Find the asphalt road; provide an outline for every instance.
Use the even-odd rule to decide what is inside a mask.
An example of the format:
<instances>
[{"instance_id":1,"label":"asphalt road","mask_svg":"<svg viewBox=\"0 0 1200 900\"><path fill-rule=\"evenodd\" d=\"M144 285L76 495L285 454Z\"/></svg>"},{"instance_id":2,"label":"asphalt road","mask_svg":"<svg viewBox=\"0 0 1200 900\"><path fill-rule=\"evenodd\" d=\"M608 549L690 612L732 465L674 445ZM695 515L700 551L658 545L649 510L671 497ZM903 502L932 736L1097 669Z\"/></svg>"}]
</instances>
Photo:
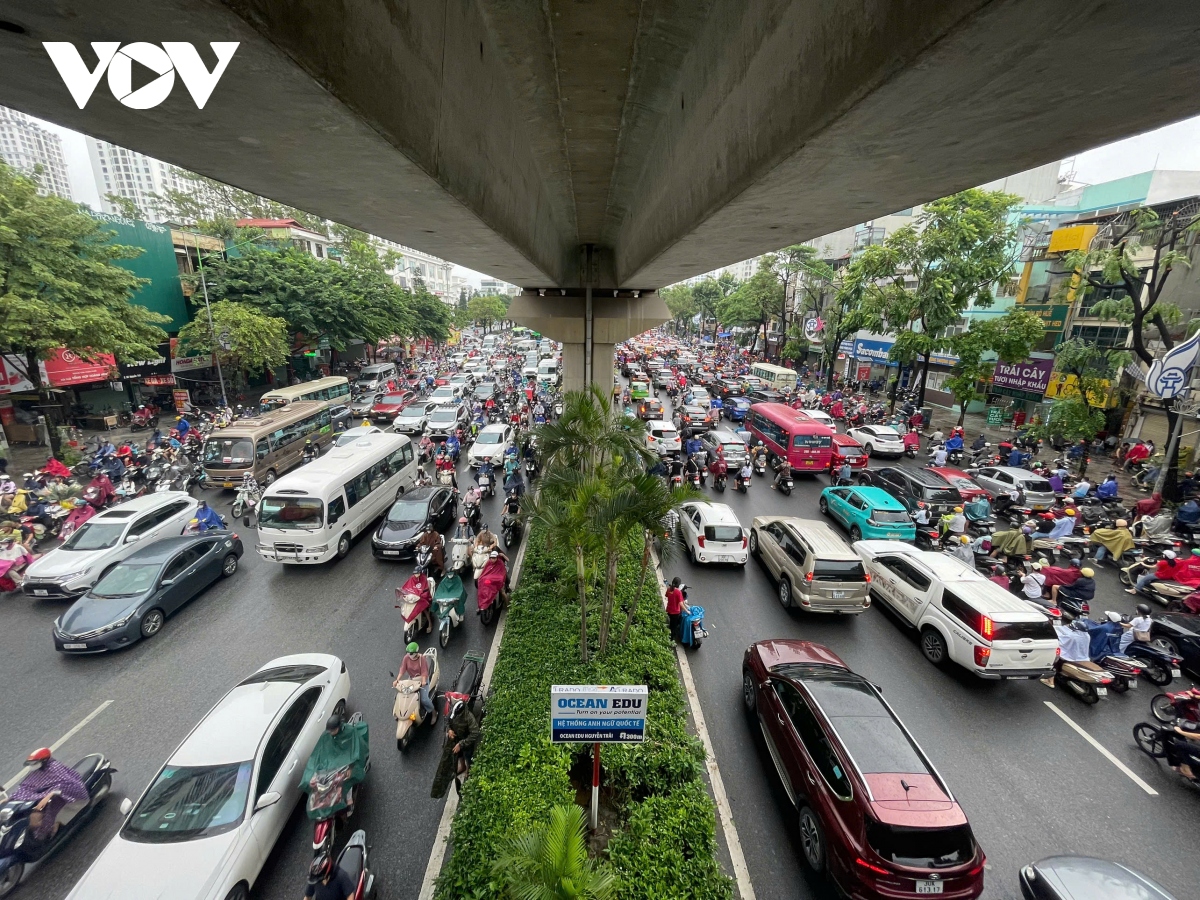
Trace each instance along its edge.
<instances>
[{"instance_id":1,"label":"asphalt road","mask_svg":"<svg viewBox=\"0 0 1200 900\"><path fill-rule=\"evenodd\" d=\"M69 763L93 751L107 754L118 769L113 792L93 822L28 879L13 897L53 900L64 897L118 828L120 798L138 796L162 763L195 724L228 689L270 659L295 652L327 652L345 659L352 681L350 710L361 710L371 727L372 769L351 826L367 830L379 898L416 898L444 803L429 796L445 729L420 731L403 756L395 748L391 680L403 652L401 619L393 593L412 571L412 562L385 563L372 558L367 532L343 561L323 566L286 567L262 560L253 550L254 532L234 523L248 549L236 576L216 583L168 621L158 636L114 655L70 658L54 652L50 623L65 607L14 594L3 597L4 649L0 656L0 717L0 783L16 774L29 750L55 742L106 701L112 702L63 745L57 756ZM294 900L303 894L311 852L311 827L300 804L284 830L253 891L254 900ZM489 651L494 628L484 629L474 614L474 591L469 586L468 617L441 654L442 685L449 686L466 650ZM498 529L501 497L484 501L484 520ZM209 500L226 514L234 494L209 492ZM421 635L423 650L432 636Z\"/></svg>"},{"instance_id":2,"label":"asphalt road","mask_svg":"<svg viewBox=\"0 0 1200 900\"><path fill-rule=\"evenodd\" d=\"M1134 724L1150 719L1148 700L1159 690L1145 682L1124 696L1113 695L1093 708L1036 681L985 682L956 667L940 671L924 660L913 636L877 605L859 616L831 617L782 608L772 580L753 557L745 568L692 565L680 553L663 565L666 577L680 576L689 586L689 599L705 607L709 639L688 657L757 899L834 897L830 884L812 877L803 867L794 814L763 743L742 712L739 675L744 651L751 642L773 637L812 640L832 648L856 671L875 681L957 795L988 858L984 898L1021 898L1016 874L1023 864L1062 853L1094 855L1127 863L1150 875L1181 898L1195 896L1194 826L1200 811L1200 793L1136 748L1131 735ZM825 475L799 479L790 498L770 489L770 478L756 479L748 493L704 491L714 501L728 504L747 528L755 515L782 514L820 521L817 497L830 480ZM1094 609L1132 612L1136 599L1124 593L1112 569L1102 569ZM1148 795L1046 705L1053 704L1155 790L1158 796Z\"/></svg>"}]
</instances>

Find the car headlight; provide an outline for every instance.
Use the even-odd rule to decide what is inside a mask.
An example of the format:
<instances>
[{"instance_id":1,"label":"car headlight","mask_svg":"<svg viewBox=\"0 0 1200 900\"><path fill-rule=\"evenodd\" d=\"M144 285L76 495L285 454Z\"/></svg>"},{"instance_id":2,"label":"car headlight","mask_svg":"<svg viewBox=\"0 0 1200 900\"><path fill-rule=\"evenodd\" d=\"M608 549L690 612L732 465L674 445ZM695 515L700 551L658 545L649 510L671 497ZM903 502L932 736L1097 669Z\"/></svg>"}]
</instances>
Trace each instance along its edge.
<instances>
[{"instance_id":1,"label":"car headlight","mask_svg":"<svg viewBox=\"0 0 1200 900\"><path fill-rule=\"evenodd\" d=\"M65 576L60 579L61 583L65 586L73 582L85 581L90 578L90 569L85 569Z\"/></svg>"},{"instance_id":2,"label":"car headlight","mask_svg":"<svg viewBox=\"0 0 1200 900\"><path fill-rule=\"evenodd\" d=\"M125 627L133 617L134 613L131 613L111 623L96 630L97 634L104 634Z\"/></svg>"}]
</instances>

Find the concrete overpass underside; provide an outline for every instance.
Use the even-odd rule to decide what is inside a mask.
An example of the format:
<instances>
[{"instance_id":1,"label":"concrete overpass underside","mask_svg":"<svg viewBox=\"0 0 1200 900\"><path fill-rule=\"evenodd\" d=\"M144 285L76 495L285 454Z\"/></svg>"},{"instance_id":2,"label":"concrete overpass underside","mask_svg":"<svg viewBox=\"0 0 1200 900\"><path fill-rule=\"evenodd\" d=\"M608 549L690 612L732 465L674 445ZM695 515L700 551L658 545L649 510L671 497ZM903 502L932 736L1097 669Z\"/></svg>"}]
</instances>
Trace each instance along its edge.
<instances>
[{"instance_id":1,"label":"concrete overpass underside","mask_svg":"<svg viewBox=\"0 0 1200 900\"><path fill-rule=\"evenodd\" d=\"M651 290L693 275L1200 112L1200 5L1191 0L1147 4L1110 0L500 0L7 0L0 8L0 103L483 271L529 289L527 315L544 315L556 294L566 315L585 316L587 289L637 291L643 309L613 318L605 339L618 339L617 318L642 325L664 314ZM73 41L93 66L89 41L193 41L211 67L210 41L240 41L240 48L202 111L179 83L166 102L148 111L125 108L101 84L84 110L76 106L40 42Z\"/></svg>"}]
</instances>

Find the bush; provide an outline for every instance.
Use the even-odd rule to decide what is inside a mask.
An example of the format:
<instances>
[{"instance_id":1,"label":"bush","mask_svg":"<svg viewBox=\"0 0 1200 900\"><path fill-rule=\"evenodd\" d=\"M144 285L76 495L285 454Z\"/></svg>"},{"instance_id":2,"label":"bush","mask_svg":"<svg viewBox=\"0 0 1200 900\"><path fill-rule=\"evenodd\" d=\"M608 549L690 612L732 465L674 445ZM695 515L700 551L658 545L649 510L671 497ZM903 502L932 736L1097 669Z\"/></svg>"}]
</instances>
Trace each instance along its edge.
<instances>
[{"instance_id":1,"label":"bush","mask_svg":"<svg viewBox=\"0 0 1200 900\"><path fill-rule=\"evenodd\" d=\"M704 753L701 743L686 731L687 708L662 605L654 601L654 581L650 578L626 645L612 646L602 659L580 663L578 604L563 597L562 562L544 549L543 534L535 527L530 535L519 589L515 590L493 676L481 742L451 831L452 853L438 881L438 898L500 898L504 888L491 874L493 860L509 838L547 819L554 805L576 802L569 772L578 759L590 754L590 747L549 742L549 695L551 684L648 684L649 691L647 738L644 744L603 748L603 783L622 823L609 845L610 858L621 880L617 895L622 898L681 897L721 900L732 897L732 883L720 871L716 859L714 807L703 785ZM617 599L626 608L636 590L641 552L632 546L621 558ZM598 627L598 616L589 616L590 627Z\"/></svg>"}]
</instances>

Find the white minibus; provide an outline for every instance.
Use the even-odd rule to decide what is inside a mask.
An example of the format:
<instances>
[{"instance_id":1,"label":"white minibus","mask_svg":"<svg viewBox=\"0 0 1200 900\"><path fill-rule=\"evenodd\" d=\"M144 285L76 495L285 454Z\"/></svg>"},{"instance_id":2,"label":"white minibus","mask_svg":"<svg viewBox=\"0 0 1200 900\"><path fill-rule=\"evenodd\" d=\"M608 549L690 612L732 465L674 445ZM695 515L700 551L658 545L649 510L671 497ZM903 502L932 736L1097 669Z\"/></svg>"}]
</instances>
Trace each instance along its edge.
<instances>
[{"instance_id":1,"label":"white minibus","mask_svg":"<svg viewBox=\"0 0 1200 900\"><path fill-rule=\"evenodd\" d=\"M353 538L368 529L390 506L398 494L413 487L417 474L417 461L412 441L405 435L383 432L364 436L351 444L336 448L267 487L259 507L257 552L265 559L285 563L315 564L347 556Z\"/></svg>"}]
</instances>

